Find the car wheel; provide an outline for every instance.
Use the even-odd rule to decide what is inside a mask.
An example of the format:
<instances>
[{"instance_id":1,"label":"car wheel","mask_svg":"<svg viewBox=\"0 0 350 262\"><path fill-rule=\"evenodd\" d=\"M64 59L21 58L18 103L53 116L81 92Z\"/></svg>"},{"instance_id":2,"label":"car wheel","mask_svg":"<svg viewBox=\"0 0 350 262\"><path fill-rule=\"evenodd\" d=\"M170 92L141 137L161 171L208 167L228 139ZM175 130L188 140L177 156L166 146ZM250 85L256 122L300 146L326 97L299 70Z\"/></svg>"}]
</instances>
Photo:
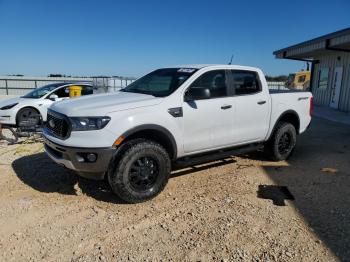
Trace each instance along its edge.
<instances>
[{"instance_id":1,"label":"car wheel","mask_svg":"<svg viewBox=\"0 0 350 262\"><path fill-rule=\"evenodd\" d=\"M30 107L28 107L20 109L16 116L16 120L17 126L21 127L22 126L36 126L40 124L41 122L41 116L39 112L35 109Z\"/></svg>"},{"instance_id":2,"label":"car wheel","mask_svg":"<svg viewBox=\"0 0 350 262\"><path fill-rule=\"evenodd\" d=\"M114 163L110 167L108 173L108 180L113 192L123 200L129 203L136 203L148 200L158 195L165 187L168 181L171 169L171 163L168 152L159 144L152 141L141 139L137 139L129 142L123 146L121 156L114 159Z\"/></svg>"},{"instance_id":3,"label":"car wheel","mask_svg":"<svg viewBox=\"0 0 350 262\"><path fill-rule=\"evenodd\" d=\"M264 150L266 155L273 160L276 161L286 160L292 153L295 147L297 138L296 133L296 129L292 124L285 122L279 122L273 134L269 140L265 145Z\"/></svg>"}]
</instances>

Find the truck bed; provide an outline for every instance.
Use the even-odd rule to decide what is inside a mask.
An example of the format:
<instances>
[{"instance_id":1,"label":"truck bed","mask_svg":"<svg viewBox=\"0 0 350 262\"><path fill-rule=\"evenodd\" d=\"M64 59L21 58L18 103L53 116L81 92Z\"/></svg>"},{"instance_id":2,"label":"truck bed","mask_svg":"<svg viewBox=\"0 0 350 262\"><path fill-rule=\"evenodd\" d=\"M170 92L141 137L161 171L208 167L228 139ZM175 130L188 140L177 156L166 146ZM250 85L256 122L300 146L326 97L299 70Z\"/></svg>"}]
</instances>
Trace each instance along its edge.
<instances>
[{"instance_id":1,"label":"truck bed","mask_svg":"<svg viewBox=\"0 0 350 262\"><path fill-rule=\"evenodd\" d=\"M269 90L271 97L271 123L273 124L277 122L279 117L285 112L290 112L294 111L298 114L300 123L299 132L301 133L305 131L310 122L310 103L311 103L310 99L312 96L311 92L300 90Z\"/></svg>"},{"instance_id":2,"label":"truck bed","mask_svg":"<svg viewBox=\"0 0 350 262\"><path fill-rule=\"evenodd\" d=\"M288 93L297 93L310 92L308 91L303 90L283 89L279 90L273 89L269 89L269 93L272 94Z\"/></svg>"}]
</instances>

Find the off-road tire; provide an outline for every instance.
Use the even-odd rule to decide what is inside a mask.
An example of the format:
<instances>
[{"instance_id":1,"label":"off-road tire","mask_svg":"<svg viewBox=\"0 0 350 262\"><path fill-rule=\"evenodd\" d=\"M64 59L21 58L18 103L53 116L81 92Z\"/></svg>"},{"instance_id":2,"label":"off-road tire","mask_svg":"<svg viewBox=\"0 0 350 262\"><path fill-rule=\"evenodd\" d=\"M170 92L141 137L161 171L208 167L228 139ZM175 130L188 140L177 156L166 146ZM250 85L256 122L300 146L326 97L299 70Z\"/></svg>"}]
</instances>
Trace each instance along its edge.
<instances>
[{"instance_id":1,"label":"off-road tire","mask_svg":"<svg viewBox=\"0 0 350 262\"><path fill-rule=\"evenodd\" d=\"M108 181L114 193L123 200L129 203L139 203L150 199L158 195L165 187L168 181L171 169L171 163L168 152L158 143L149 140L141 139L136 139L130 141L123 145L115 158L113 159L108 171ZM133 181L139 179L138 176L142 176L142 181L154 181L147 188L143 190L137 187L137 183ZM153 164L151 168L143 166L145 171L140 171L142 167L135 170L135 165L140 163L138 162L145 158L144 162L148 164L147 159L151 160ZM153 170L152 168L157 169L157 175L151 177ZM144 177L148 174L151 179L146 178ZM143 187L143 182L138 186ZM139 173L141 175L134 175ZM146 168L150 168L147 171Z\"/></svg>"},{"instance_id":2,"label":"off-road tire","mask_svg":"<svg viewBox=\"0 0 350 262\"><path fill-rule=\"evenodd\" d=\"M288 158L292 153L295 147L297 139L296 129L295 128L291 123L285 122L279 122L276 127L272 135L269 140L265 143L264 150L265 155L270 159L274 161L280 161L288 159ZM281 144L283 137L288 137L288 141L289 145L284 149L286 150L281 150L281 146L279 147Z\"/></svg>"}]
</instances>

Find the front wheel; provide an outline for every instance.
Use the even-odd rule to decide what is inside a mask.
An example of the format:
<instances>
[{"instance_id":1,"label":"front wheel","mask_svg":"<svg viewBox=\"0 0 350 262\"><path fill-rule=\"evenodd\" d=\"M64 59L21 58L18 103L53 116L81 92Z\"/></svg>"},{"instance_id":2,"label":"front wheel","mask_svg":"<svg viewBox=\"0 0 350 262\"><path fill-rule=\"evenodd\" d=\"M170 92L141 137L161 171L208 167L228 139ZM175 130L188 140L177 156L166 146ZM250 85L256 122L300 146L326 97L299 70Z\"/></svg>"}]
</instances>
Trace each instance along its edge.
<instances>
[{"instance_id":1,"label":"front wheel","mask_svg":"<svg viewBox=\"0 0 350 262\"><path fill-rule=\"evenodd\" d=\"M41 116L39 112L35 109L30 107L28 107L20 109L16 116L16 120L17 126L22 127L30 127L39 125L41 121Z\"/></svg>"},{"instance_id":2,"label":"front wheel","mask_svg":"<svg viewBox=\"0 0 350 262\"><path fill-rule=\"evenodd\" d=\"M168 181L171 169L171 162L168 153L162 146L155 142L138 138L137 140L131 141L124 145L124 149L120 156L115 159L116 163L109 168L108 175L108 180L112 189L120 198L129 203L136 203L145 201L158 195L165 187Z\"/></svg>"},{"instance_id":3,"label":"front wheel","mask_svg":"<svg viewBox=\"0 0 350 262\"><path fill-rule=\"evenodd\" d=\"M269 141L266 142L264 149L266 155L273 160L276 161L286 160L290 156L293 151L295 147L297 138L296 131L295 127L291 124L286 122L280 122L277 126Z\"/></svg>"}]
</instances>

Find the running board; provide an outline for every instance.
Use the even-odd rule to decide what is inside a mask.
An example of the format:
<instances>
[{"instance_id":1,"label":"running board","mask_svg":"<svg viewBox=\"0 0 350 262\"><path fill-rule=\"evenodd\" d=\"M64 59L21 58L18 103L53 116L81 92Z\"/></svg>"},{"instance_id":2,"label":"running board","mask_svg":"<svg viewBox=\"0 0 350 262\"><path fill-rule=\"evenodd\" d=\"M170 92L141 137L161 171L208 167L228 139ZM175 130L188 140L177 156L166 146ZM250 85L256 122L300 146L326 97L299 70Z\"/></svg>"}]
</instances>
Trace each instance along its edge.
<instances>
[{"instance_id":1,"label":"running board","mask_svg":"<svg viewBox=\"0 0 350 262\"><path fill-rule=\"evenodd\" d=\"M173 163L173 168L177 168L175 169L182 168L202 164L227 158L232 156L244 154L262 149L263 149L263 144L251 144L251 145L232 148L213 151L202 154L191 156L181 158L177 160Z\"/></svg>"}]
</instances>

